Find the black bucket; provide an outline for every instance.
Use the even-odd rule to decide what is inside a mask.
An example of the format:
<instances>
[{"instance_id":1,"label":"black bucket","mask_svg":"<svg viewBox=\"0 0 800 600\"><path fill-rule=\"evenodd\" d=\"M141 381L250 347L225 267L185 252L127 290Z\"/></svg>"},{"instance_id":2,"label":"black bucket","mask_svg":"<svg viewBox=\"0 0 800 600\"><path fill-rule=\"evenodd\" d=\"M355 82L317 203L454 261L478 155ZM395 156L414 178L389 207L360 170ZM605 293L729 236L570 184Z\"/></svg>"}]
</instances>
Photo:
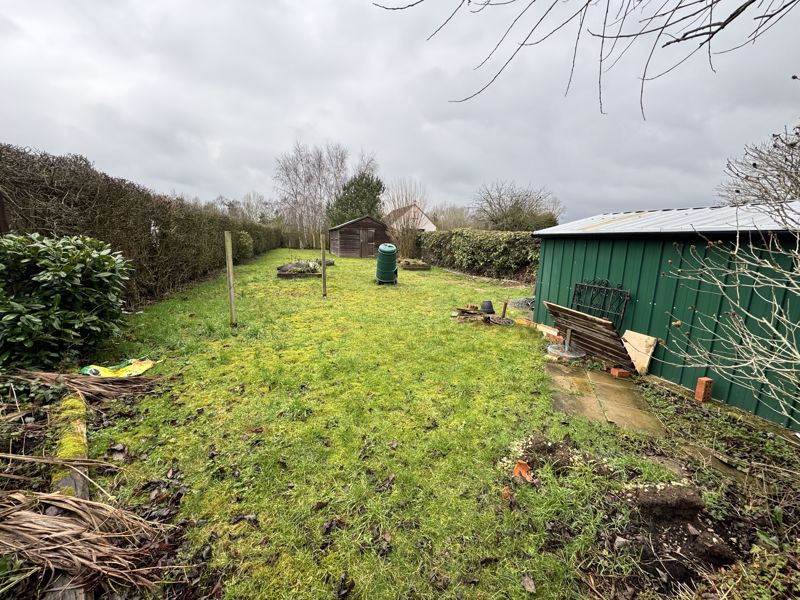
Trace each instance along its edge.
<instances>
[{"instance_id":1,"label":"black bucket","mask_svg":"<svg viewBox=\"0 0 800 600\"><path fill-rule=\"evenodd\" d=\"M492 302L488 300L481 302L481 311L486 314L495 314L495 313Z\"/></svg>"}]
</instances>

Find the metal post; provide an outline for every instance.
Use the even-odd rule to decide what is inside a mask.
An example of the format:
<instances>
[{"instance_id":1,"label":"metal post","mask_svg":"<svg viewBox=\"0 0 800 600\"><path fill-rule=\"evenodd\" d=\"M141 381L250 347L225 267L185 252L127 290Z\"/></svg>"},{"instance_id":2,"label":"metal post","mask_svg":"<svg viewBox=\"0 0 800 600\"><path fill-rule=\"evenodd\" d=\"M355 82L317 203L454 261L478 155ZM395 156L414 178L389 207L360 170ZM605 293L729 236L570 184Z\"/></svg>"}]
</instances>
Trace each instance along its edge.
<instances>
[{"instance_id":1,"label":"metal post","mask_svg":"<svg viewBox=\"0 0 800 600\"><path fill-rule=\"evenodd\" d=\"M231 327L237 326L237 319L235 303L233 261L232 238L230 231L225 231L224 235L226 259L227 280L230 314L230 323Z\"/></svg>"}]
</instances>

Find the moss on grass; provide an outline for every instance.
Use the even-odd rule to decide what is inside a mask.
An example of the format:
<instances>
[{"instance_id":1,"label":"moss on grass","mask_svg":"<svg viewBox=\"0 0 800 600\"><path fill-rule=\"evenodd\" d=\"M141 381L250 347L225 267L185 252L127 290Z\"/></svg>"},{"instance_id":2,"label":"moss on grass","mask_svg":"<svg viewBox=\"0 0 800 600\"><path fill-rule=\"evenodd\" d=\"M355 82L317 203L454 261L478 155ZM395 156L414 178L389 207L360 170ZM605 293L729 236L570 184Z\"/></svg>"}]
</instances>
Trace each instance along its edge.
<instances>
[{"instance_id":1,"label":"moss on grass","mask_svg":"<svg viewBox=\"0 0 800 600\"><path fill-rule=\"evenodd\" d=\"M54 420L54 430L56 438L56 444L54 456L61 459L86 458L88 451L86 428L86 418L87 410L84 400L76 394L71 394L64 397L60 402ZM52 470L51 481L54 485L69 475L70 471L67 467L59 467ZM71 488L62 488L59 492L70 495L74 495L75 491Z\"/></svg>"},{"instance_id":2,"label":"moss on grass","mask_svg":"<svg viewBox=\"0 0 800 600\"><path fill-rule=\"evenodd\" d=\"M97 433L91 443L97 456L112 442L127 444L131 455L147 454L147 459L129 465L119 494L130 503L147 501L132 494L144 482L161 478L176 463L191 491L183 498L180 516L201 522L189 532L195 548L212 545L211 566L226 571L225 598L330 599L344 570L354 585L353 598L511 598L526 595L520 579L530 573L538 587L537 598L584 598L579 568L604 526L604 498L623 483L584 467L557 476L547 465L539 470L540 486L520 486L514 491L521 510L511 511L500 495L510 476L505 461L514 445L536 430L558 440L568 435L578 448L604 458L613 473L637 472L641 481L667 481L671 475L630 449L645 441L627 434L623 445L613 429L551 412L548 383L542 368L541 336L531 328L459 324L449 316L453 307L490 300L496 304L529 291L441 271L402 272L397 287L374 284L375 260L341 259L329 271L328 300L321 299L321 281L276 279L274 269L299 253L280 250L235 269L240 327L228 327L224 277L215 279L152 306L133 318L123 341L106 358L146 355L165 360L153 373L183 373L183 378L169 393L141 400L138 416ZM256 515L259 523L229 523L234 515ZM631 566L623 559L601 558L620 572ZM554 542L555 522L573 533Z\"/></svg>"}]
</instances>

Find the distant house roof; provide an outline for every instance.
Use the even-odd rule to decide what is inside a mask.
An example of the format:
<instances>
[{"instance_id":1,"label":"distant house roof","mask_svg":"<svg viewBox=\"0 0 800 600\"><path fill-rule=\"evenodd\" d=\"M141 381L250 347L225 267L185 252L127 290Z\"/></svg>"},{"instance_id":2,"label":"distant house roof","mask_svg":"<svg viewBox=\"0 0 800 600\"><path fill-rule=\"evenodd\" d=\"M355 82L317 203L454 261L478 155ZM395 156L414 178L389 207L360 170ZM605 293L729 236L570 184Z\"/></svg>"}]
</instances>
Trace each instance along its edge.
<instances>
[{"instance_id":1,"label":"distant house roof","mask_svg":"<svg viewBox=\"0 0 800 600\"><path fill-rule=\"evenodd\" d=\"M534 233L541 236L636 234L685 233L733 233L737 231L785 231L787 226L769 214L763 205L725 206L652 210L601 214L540 230ZM800 215L800 201L794 201L787 204L788 212Z\"/></svg>"},{"instance_id":2,"label":"distant house roof","mask_svg":"<svg viewBox=\"0 0 800 600\"><path fill-rule=\"evenodd\" d=\"M363 220L368 220L385 227L385 224L369 216L362 216L337 225L330 228L329 227L329 231L337 230L346 226L351 225Z\"/></svg>"},{"instance_id":3,"label":"distant house roof","mask_svg":"<svg viewBox=\"0 0 800 600\"><path fill-rule=\"evenodd\" d=\"M406 213L415 208L416 208L423 217L435 228L435 225L428 215L415 203L412 203L391 211L383 219L389 224L403 217Z\"/></svg>"},{"instance_id":4,"label":"distant house roof","mask_svg":"<svg viewBox=\"0 0 800 600\"><path fill-rule=\"evenodd\" d=\"M390 223L400 218L401 217L412 208L413 204L411 204L395 209L391 211L385 216L385 220Z\"/></svg>"}]
</instances>

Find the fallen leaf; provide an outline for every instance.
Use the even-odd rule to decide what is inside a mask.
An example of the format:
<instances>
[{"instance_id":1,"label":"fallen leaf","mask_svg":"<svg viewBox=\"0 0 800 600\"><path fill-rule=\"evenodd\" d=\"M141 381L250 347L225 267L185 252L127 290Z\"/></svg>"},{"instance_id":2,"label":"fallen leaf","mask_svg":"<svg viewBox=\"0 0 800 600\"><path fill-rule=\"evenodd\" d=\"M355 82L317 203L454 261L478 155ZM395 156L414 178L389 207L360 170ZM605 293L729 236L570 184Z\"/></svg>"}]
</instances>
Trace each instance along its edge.
<instances>
[{"instance_id":1,"label":"fallen leaf","mask_svg":"<svg viewBox=\"0 0 800 600\"><path fill-rule=\"evenodd\" d=\"M531 593L536 593L536 585L534 581L530 575L524 574L522 577L522 585L526 592Z\"/></svg>"},{"instance_id":2,"label":"fallen leaf","mask_svg":"<svg viewBox=\"0 0 800 600\"><path fill-rule=\"evenodd\" d=\"M501 494L502 499L506 502L511 510L516 510L519 506L517 501L510 486L505 486L502 491Z\"/></svg>"},{"instance_id":3,"label":"fallen leaf","mask_svg":"<svg viewBox=\"0 0 800 600\"><path fill-rule=\"evenodd\" d=\"M343 571L338 583L336 591L336 597L339 599L343 599L347 598L354 589L354 585L353 581L349 579L346 571Z\"/></svg>"},{"instance_id":4,"label":"fallen leaf","mask_svg":"<svg viewBox=\"0 0 800 600\"><path fill-rule=\"evenodd\" d=\"M247 514L245 515L235 515L229 519L229 524L234 525L240 522L244 521L249 523L255 527L258 527L259 523L257 516L253 514Z\"/></svg>"},{"instance_id":5,"label":"fallen leaf","mask_svg":"<svg viewBox=\"0 0 800 600\"><path fill-rule=\"evenodd\" d=\"M344 521L335 518L328 521L323 524L322 533L323 536L329 535L333 531L337 529L343 529L346 525Z\"/></svg>"},{"instance_id":6,"label":"fallen leaf","mask_svg":"<svg viewBox=\"0 0 800 600\"><path fill-rule=\"evenodd\" d=\"M619 551L627 546L631 543L630 540L621 536L617 535L614 540L613 547L615 551Z\"/></svg>"},{"instance_id":7,"label":"fallen leaf","mask_svg":"<svg viewBox=\"0 0 800 600\"><path fill-rule=\"evenodd\" d=\"M519 477L523 479L529 483L533 482L534 478L531 472L531 469L529 465L526 461L519 459L516 463L512 473L512 477Z\"/></svg>"},{"instance_id":8,"label":"fallen leaf","mask_svg":"<svg viewBox=\"0 0 800 600\"><path fill-rule=\"evenodd\" d=\"M111 459L115 461L126 461L128 456L127 447L121 443L117 443L110 446L107 452Z\"/></svg>"},{"instance_id":9,"label":"fallen leaf","mask_svg":"<svg viewBox=\"0 0 800 600\"><path fill-rule=\"evenodd\" d=\"M394 481L396 477L394 473L391 473L379 486L375 487L377 492L383 492L390 491L392 487Z\"/></svg>"}]
</instances>

